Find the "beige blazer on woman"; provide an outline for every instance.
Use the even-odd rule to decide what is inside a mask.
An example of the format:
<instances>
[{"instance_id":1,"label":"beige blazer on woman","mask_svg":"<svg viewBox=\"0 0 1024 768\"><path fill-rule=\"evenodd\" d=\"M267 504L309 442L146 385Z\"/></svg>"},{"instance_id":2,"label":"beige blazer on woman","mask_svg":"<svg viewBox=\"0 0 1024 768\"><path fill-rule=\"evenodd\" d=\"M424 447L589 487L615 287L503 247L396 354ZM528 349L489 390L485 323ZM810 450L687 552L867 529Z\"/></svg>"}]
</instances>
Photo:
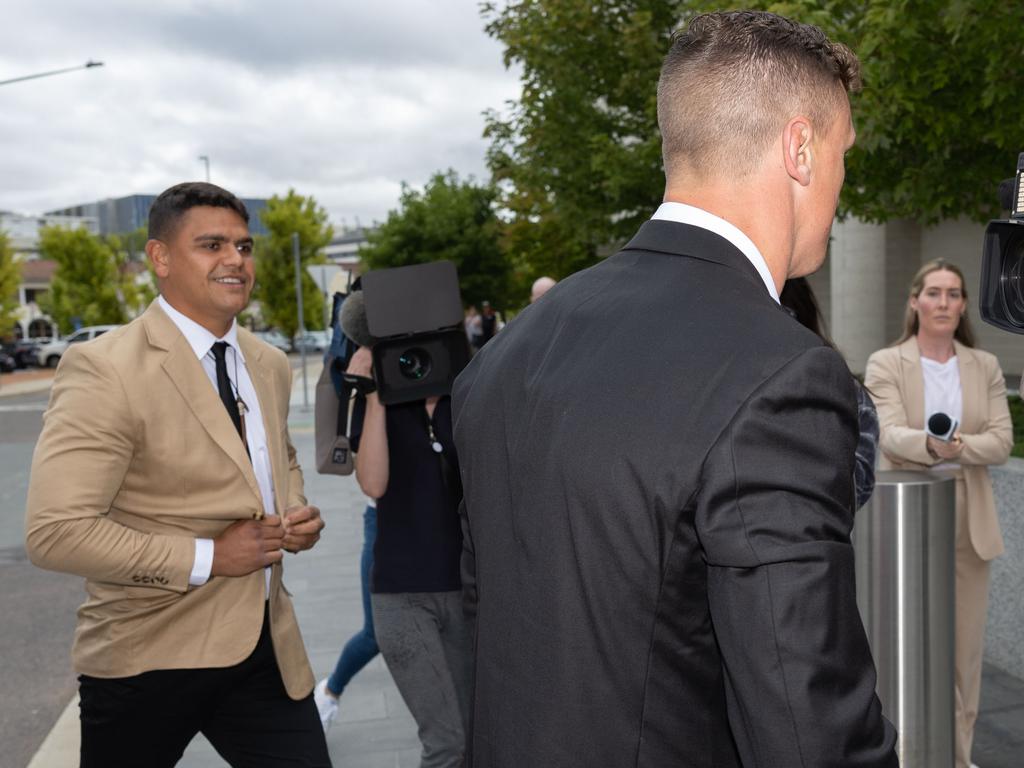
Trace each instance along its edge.
<instances>
[{"instance_id":1,"label":"beige blazer on woman","mask_svg":"<svg viewBox=\"0 0 1024 768\"><path fill-rule=\"evenodd\" d=\"M988 470L989 465L1003 464L1008 458L1013 439L1004 378L997 360L992 354L954 342L959 368L963 400L963 416L960 428L964 445L959 462L962 466L967 500L967 513L971 543L981 560L990 560L1003 553L1004 548ZM876 352L868 359L865 381L878 410L880 426L881 469L927 469L944 461L931 457L926 448L924 383L919 350L915 337L900 344Z\"/></svg>"},{"instance_id":2,"label":"beige blazer on woman","mask_svg":"<svg viewBox=\"0 0 1024 768\"><path fill-rule=\"evenodd\" d=\"M213 577L201 587L189 586L197 537L214 538L236 520L255 519L305 502L302 475L286 428L292 372L284 355L240 328L237 336L262 410L278 508L265 511L252 464L218 395L186 339L155 301L139 319L94 341L69 347L60 363L33 462L27 505L27 550L34 564L86 577L86 600L79 610L73 653L76 671L101 678L130 676L156 669L224 667L242 662L253 650L260 636L267 599L274 651L287 692L295 700L310 694L314 681L290 599L282 583L282 566L273 565L268 595L263 570L241 577Z\"/></svg>"}]
</instances>

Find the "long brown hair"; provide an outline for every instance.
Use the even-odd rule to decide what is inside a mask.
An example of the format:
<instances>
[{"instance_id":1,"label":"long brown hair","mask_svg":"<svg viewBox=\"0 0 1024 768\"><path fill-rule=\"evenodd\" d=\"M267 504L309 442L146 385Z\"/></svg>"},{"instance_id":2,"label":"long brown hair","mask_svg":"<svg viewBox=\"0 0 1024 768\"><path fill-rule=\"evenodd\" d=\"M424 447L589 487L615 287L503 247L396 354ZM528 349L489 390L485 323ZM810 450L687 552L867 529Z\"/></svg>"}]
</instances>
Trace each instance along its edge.
<instances>
[{"instance_id":1,"label":"long brown hair","mask_svg":"<svg viewBox=\"0 0 1024 768\"><path fill-rule=\"evenodd\" d=\"M909 298L918 298L924 287L925 278L931 273L942 270L951 272L959 278L961 285L961 293L965 302L965 306L968 297L965 278L959 267L943 259L936 259L923 265L915 275L912 281L906 309L903 334L896 344L900 344L912 337L916 336L919 330L919 321L917 313L912 307ZM974 336L968 315L965 311L961 316L954 335L955 340L968 347L975 347Z\"/></svg>"}]
</instances>

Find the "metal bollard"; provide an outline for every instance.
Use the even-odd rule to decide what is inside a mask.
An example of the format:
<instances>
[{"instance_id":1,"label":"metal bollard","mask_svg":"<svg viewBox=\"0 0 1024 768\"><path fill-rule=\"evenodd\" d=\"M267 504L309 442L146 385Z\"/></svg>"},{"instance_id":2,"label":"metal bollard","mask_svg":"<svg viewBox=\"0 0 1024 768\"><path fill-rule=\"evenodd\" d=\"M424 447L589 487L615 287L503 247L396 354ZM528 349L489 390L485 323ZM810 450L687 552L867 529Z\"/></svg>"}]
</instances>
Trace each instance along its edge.
<instances>
[{"instance_id":1,"label":"metal bollard","mask_svg":"<svg viewBox=\"0 0 1024 768\"><path fill-rule=\"evenodd\" d=\"M886 717L893 722L898 732L897 750L902 768L950 768L954 765L955 507L955 478L933 472L883 471L877 473L872 501L856 514L853 538L855 554L857 601L878 671L877 691Z\"/></svg>"}]
</instances>

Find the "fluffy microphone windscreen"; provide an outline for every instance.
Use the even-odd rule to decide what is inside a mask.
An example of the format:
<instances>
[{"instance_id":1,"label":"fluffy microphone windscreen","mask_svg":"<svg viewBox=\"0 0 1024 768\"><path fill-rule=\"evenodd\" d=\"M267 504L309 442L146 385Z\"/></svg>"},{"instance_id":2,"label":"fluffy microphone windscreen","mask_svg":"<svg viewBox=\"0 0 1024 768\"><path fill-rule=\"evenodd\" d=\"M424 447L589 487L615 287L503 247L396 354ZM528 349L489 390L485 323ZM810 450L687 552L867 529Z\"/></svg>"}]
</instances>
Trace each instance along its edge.
<instances>
[{"instance_id":1,"label":"fluffy microphone windscreen","mask_svg":"<svg viewBox=\"0 0 1024 768\"><path fill-rule=\"evenodd\" d=\"M369 331L364 298L362 291L354 291L344 301L340 314L340 322L342 329L347 337L360 346L368 347L374 345L378 340Z\"/></svg>"}]
</instances>

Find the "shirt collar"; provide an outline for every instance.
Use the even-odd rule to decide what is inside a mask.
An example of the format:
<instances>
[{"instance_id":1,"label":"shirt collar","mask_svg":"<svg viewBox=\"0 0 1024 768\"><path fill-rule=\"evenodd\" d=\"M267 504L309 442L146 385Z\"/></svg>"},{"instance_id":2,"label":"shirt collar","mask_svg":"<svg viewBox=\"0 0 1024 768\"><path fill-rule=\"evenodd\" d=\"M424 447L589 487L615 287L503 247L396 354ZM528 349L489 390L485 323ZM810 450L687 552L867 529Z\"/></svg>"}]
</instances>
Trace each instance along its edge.
<instances>
[{"instance_id":1,"label":"shirt collar","mask_svg":"<svg viewBox=\"0 0 1024 768\"><path fill-rule=\"evenodd\" d=\"M779 295L765 259L753 241L738 228L724 219L694 206L676 202L663 202L652 217L653 220L666 220L698 227L712 232L724 238L742 252L761 277L770 295L776 302L780 303Z\"/></svg>"},{"instance_id":2,"label":"shirt collar","mask_svg":"<svg viewBox=\"0 0 1024 768\"><path fill-rule=\"evenodd\" d=\"M244 363L244 356L238 344L237 321L233 319L232 323L227 333L221 338L216 337L213 333L176 309L161 295L157 297L161 308L181 332L199 360L209 353L214 343L221 341L227 342L235 351L240 362Z\"/></svg>"}]
</instances>

